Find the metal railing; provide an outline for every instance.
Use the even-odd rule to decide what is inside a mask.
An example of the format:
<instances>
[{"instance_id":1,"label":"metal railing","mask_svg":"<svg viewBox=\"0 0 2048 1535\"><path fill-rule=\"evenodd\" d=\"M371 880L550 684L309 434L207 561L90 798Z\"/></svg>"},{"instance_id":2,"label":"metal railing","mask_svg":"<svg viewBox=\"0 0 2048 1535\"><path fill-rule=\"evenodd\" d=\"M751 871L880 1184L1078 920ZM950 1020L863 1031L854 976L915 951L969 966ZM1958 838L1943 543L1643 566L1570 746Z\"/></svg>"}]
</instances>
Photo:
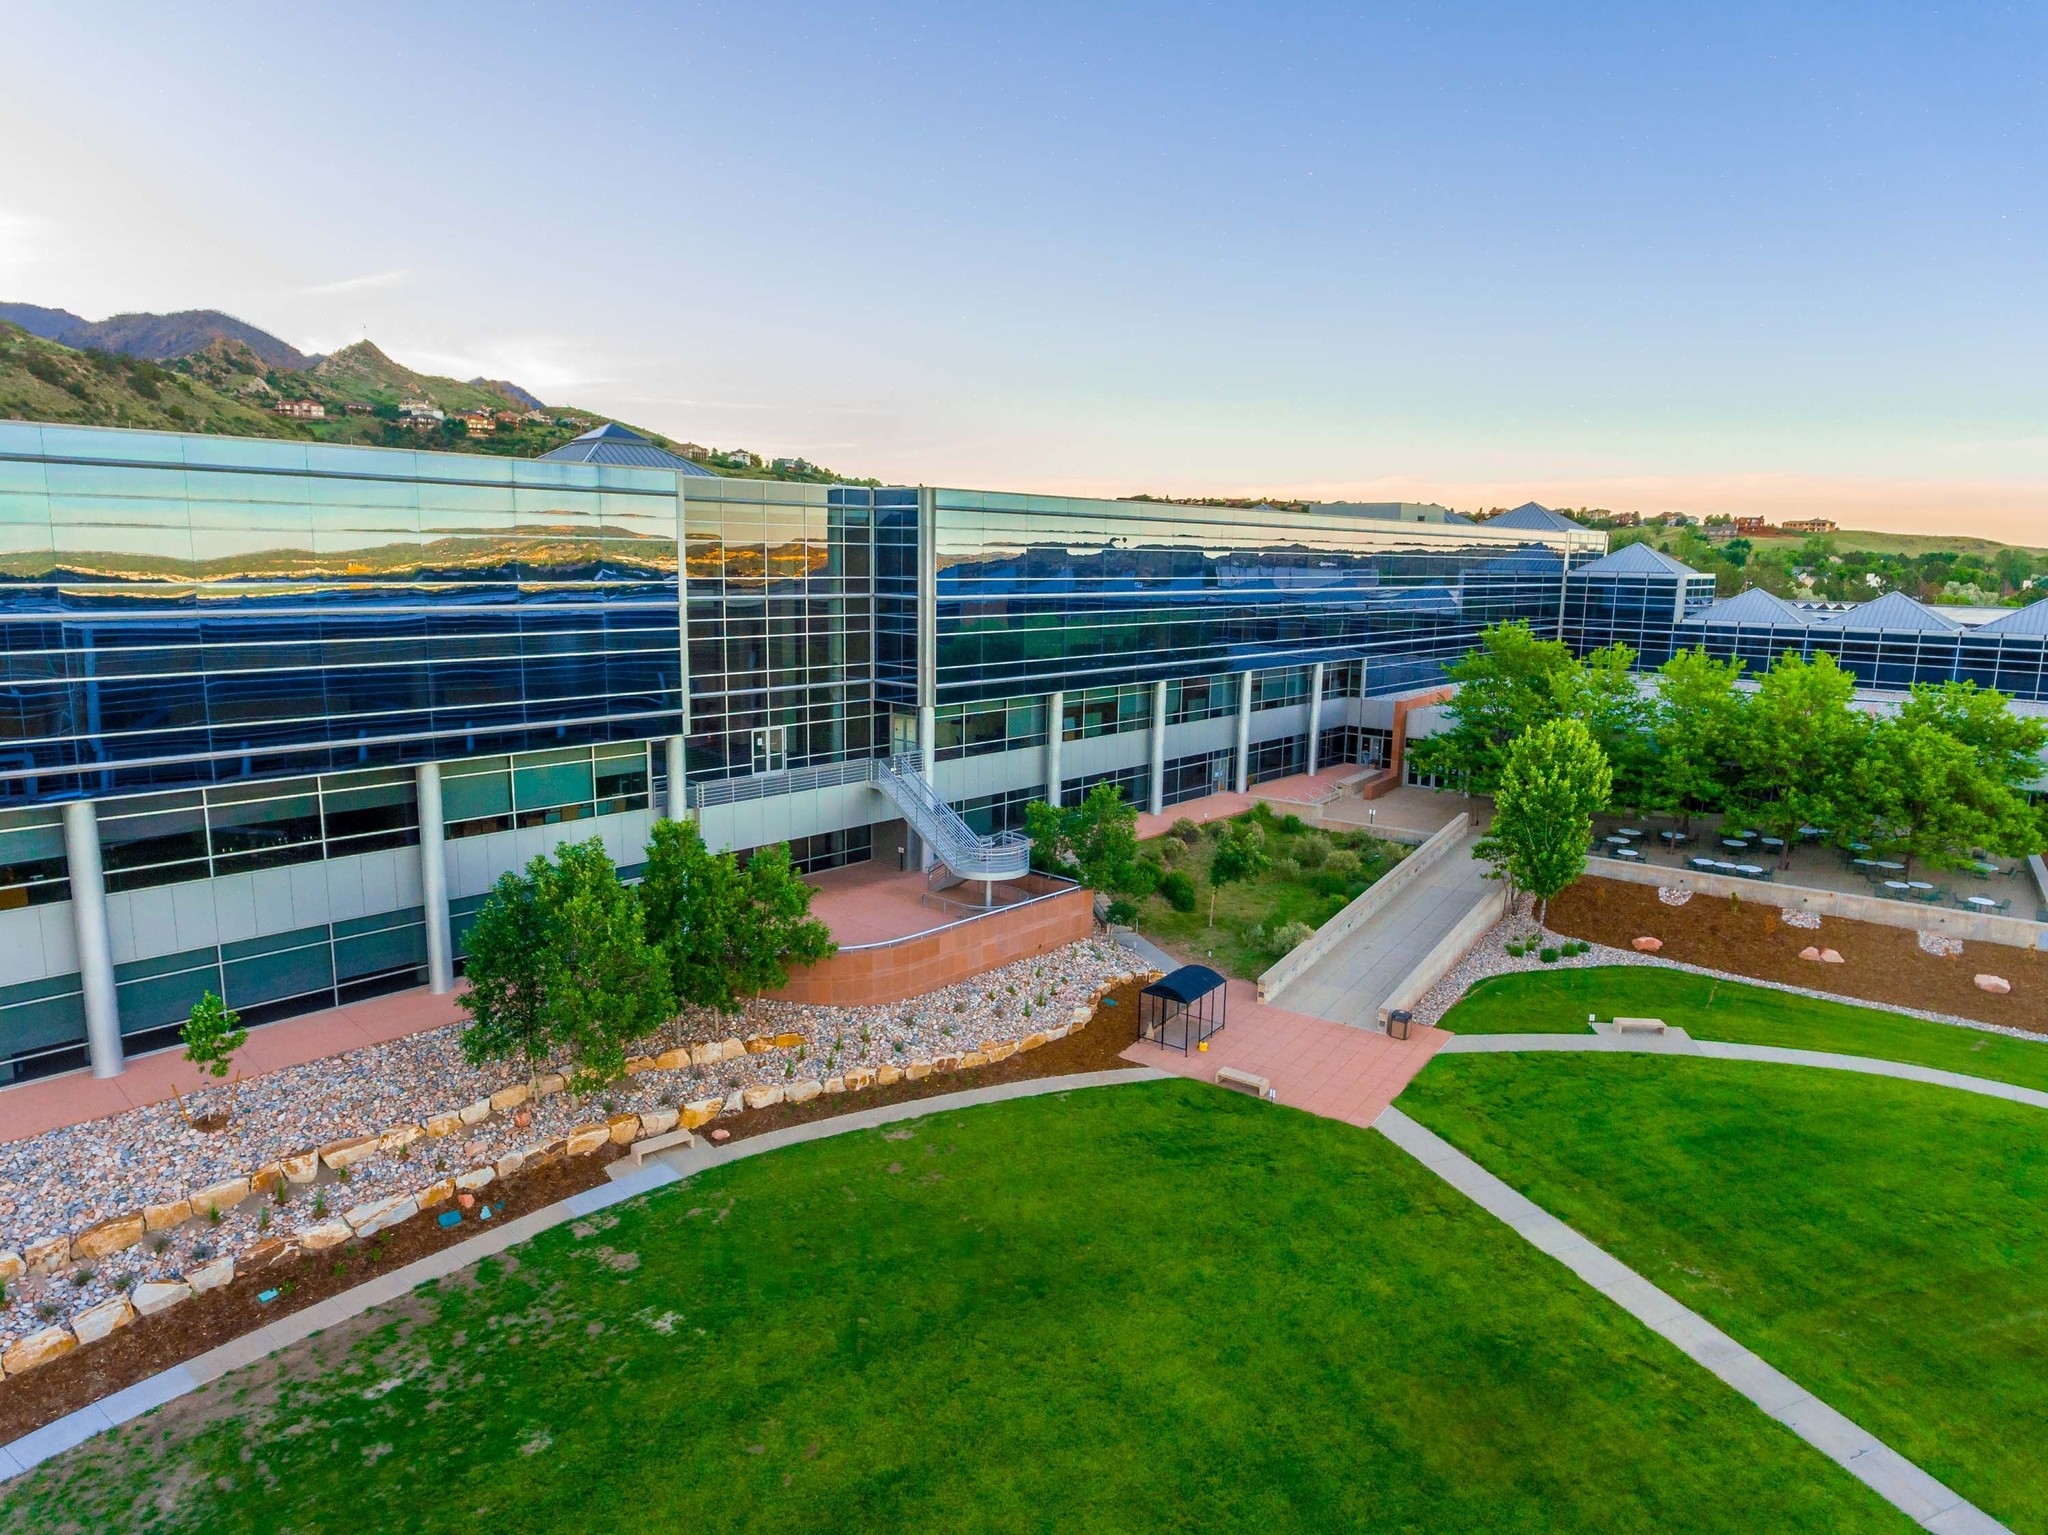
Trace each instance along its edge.
<instances>
[{"instance_id":1,"label":"metal railing","mask_svg":"<svg viewBox=\"0 0 2048 1535\"><path fill-rule=\"evenodd\" d=\"M853 759L835 763L755 774L689 785L687 803L693 808L711 807L847 784L873 781L878 764L869 759Z\"/></svg>"},{"instance_id":2,"label":"metal railing","mask_svg":"<svg viewBox=\"0 0 2048 1535\"><path fill-rule=\"evenodd\" d=\"M924 776L920 757L908 752L874 764L876 785L896 806L941 863L966 880L1001 880L1019 877L1029 871L1030 839L1013 831L982 837L940 796Z\"/></svg>"}]
</instances>

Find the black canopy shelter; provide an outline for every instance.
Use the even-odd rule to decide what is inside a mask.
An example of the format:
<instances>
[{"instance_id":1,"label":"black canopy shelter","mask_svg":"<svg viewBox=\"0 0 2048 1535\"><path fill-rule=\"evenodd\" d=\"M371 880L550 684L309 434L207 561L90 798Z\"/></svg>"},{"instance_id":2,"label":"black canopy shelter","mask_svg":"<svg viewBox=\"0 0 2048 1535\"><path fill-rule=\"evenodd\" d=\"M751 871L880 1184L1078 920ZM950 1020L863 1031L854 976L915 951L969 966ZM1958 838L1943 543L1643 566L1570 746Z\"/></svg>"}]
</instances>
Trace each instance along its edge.
<instances>
[{"instance_id":1,"label":"black canopy shelter","mask_svg":"<svg viewBox=\"0 0 2048 1535\"><path fill-rule=\"evenodd\" d=\"M1184 1053L1224 1028L1227 995L1225 977L1205 966L1187 964L1145 987L1138 1001L1138 1037Z\"/></svg>"}]
</instances>

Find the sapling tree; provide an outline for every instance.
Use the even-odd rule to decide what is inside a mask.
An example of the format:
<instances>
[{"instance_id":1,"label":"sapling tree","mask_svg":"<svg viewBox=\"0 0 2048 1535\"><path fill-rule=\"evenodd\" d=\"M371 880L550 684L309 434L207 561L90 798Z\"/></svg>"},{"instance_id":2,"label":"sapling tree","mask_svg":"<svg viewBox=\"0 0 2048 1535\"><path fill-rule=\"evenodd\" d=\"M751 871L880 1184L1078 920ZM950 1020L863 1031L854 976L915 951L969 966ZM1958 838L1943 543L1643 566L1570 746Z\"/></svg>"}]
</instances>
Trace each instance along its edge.
<instances>
[{"instance_id":1,"label":"sapling tree","mask_svg":"<svg viewBox=\"0 0 2048 1535\"><path fill-rule=\"evenodd\" d=\"M1208 924L1213 929L1217 894L1223 885L1251 881L1271 868L1264 831L1250 820L1233 820L1225 827L1212 856L1209 873L1211 888Z\"/></svg>"},{"instance_id":2,"label":"sapling tree","mask_svg":"<svg viewBox=\"0 0 2048 1535\"><path fill-rule=\"evenodd\" d=\"M1494 876L1537 897L1539 928L1546 917L1548 900L1576 880L1585 869L1593 814L1608 802L1613 777L1604 753L1581 721L1558 718L1535 726L1516 741L1507 756L1496 791L1494 815L1487 835L1474 845L1475 856L1494 865Z\"/></svg>"},{"instance_id":3,"label":"sapling tree","mask_svg":"<svg viewBox=\"0 0 2048 1535\"><path fill-rule=\"evenodd\" d=\"M554 1021L548 1005L551 934L536 880L530 873L508 872L499 878L466 936L468 990L459 998L459 1005L472 1016L459 1038L465 1056L472 1064L516 1058L524 1064L530 1081L536 1078L557 1049Z\"/></svg>"},{"instance_id":4,"label":"sapling tree","mask_svg":"<svg viewBox=\"0 0 2048 1535\"><path fill-rule=\"evenodd\" d=\"M239 1015L226 1007L223 999L208 989L193 1007L181 1030L185 1060L216 1079L229 1077L235 1055L247 1040L248 1031L240 1026ZM238 1071L230 1085L228 1109L221 1117L221 1124L232 1118L239 1079ZM189 1125L195 1123L179 1096L179 1106Z\"/></svg>"}]
</instances>

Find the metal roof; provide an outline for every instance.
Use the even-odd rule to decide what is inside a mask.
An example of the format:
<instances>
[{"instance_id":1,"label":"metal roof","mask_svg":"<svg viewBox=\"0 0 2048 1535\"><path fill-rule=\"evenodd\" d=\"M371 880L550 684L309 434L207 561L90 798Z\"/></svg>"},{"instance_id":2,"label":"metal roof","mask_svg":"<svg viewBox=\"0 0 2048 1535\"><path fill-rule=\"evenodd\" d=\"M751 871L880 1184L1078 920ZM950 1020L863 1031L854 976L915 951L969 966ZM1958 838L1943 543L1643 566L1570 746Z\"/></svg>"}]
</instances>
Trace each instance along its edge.
<instances>
[{"instance_id":1,"label":"metal roof","mask_svg":"<svg viewBox=\"0 0 2048 1535\"><path fill-rule=\"evenodd\" d=\"M1975 632L2048 636L2048 599L2040 599L2025 607L2010 611L1979 626Z\"/></svg>"},{"instance_id":2,"label":"metal roof","mask_svg":"<svg viewBox=\"0 0 2048 1535\"><path fill-rule=\"evenodd\" d=\"M1718 601L1685 621L1718 626L1739 626L1795 628L1809 628L1823 621L1819 616L1802 610L1787 600L1762 589L1752 587L1734 596Z\"/></svg>"},{"instance_id":3,"label":"metal roof","mask_svg":"<svg viewBox=\"0 0 2048 1535\"><path fill-rule=\"evenodd\" d=\"M1548 531L1583 531L1582 525L1571 519L1531 501L1491 519L1485 526L1497 528L1526 529Z\"/></svg>"},{"instance_id":4,"label":"metal roof","mask_svg":"<svg viewBox=\"0 0 2048 1535\"><path fill-rule=\"evenodd\" d=\"M543 460L671 469L682 474L699 477L716 477L712 471L658 446L645 437L615 423L607 423L539 457Z\"/></svg>"},{"instance_id":5,"label":"metal roof","mask_svg":"<svg viewBox=\"0 0 2048 1535\"><path fill-rule=\"evenodd\" d=\"M1671 556L1644 543L1628 544L1613 553L1575 569L1572 573L1573 579L1588 577L1608 578L1622 576L1651 575L1693 577L1701 574Z\"/></svg>"},{"instance_id":6,"label":"metal roof","mask_svg":"<svg viewBox=\"0 0 2048 1535\"><path fill-rule=\"evenodd\" d=\"M1144 988L1144 994L1167 997L1184 1005L1189 1005L1225 985L1225 980L1219 973L1205 966L1192 964L1181 967Z\"/></svg>"},{"instance_id":7,"label":"metal roof","mask_svg":"<svg viewBox=\"0 0 2048 1535\"><path fill-rule=\"evenodd\" d=\"M1902 593L1894 591L1840 613L1814 617L1807 621L1813 627L1902 632L1932 632L1953 633L1963 627Z\"/></svg>"}]
</instances>

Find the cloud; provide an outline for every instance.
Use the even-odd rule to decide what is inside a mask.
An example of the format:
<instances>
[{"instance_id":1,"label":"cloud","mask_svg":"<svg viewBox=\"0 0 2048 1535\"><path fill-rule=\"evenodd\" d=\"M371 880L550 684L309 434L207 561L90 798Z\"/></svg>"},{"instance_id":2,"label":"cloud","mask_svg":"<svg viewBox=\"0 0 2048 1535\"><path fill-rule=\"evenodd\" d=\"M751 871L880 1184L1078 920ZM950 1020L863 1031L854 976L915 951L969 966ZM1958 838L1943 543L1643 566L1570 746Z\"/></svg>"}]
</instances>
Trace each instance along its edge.
<instances>
[{"instance_id":1,"label":"cloud","mask_svg":"<svg viewBox=\"0 0 2048 1535\"><path fill-rule=\"evenodd\" d=\"M298 291L305 296L334 295L388 287L403 281L411 275L411 269L407 268L358 276L302 288Z\"/></svg>"}]
</instances>

